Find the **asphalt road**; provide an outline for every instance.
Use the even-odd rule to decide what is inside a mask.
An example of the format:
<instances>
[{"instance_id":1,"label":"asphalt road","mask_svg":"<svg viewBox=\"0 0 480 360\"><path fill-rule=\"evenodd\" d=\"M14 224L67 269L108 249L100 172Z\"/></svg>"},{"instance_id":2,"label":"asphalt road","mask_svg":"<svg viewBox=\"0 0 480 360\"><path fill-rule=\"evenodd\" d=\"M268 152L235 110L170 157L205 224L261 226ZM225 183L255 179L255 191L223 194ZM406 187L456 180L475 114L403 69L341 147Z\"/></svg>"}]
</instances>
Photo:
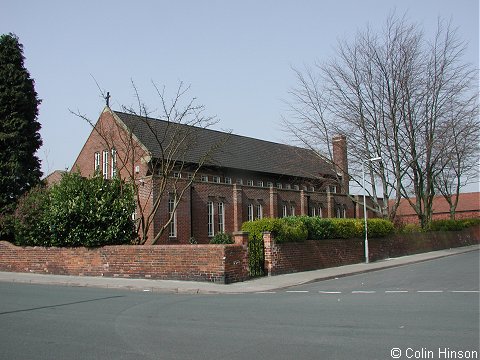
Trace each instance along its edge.
<instances>
[{"instance_id":1,"label":"asphalt road","mask_svg":"<svg viewBox=\"0 0 480 360\"><path fill-rule=\"evenodd\" d=\"M464 358L479 358L479 251L467 253L380 271L262 293L227 295L183 295L87 288L0 283L0 359L393 359L448 359L461 353Z\"/></svg>"}]
</instances>

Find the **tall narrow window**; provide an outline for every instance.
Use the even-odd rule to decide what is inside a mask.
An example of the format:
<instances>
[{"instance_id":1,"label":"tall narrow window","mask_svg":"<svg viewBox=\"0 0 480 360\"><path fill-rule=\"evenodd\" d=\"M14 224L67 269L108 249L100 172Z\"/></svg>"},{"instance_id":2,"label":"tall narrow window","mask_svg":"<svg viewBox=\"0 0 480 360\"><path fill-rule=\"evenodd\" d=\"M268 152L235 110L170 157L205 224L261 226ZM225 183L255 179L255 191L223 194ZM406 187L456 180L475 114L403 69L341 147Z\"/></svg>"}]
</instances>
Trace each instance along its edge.
<instances>
[{"instance_id":1,"label":"tall narrow window","mask_svg":"<svg viewBox=\"0 0 480 360\"><path fill-rule=\"evenodd\" d=\"M101 173L100 172L100 168L101 156L99 152L95 152L94 157L94 170L95 174Z\"/></svg>"},{"instance_id":2,"label":"tall narrow window","mask_svg":"<svg viewBox=\"0 0 480 360\"><path fill-rule=\"evenodd\" d=\"M262 204L257 204L256 206L257 210L257 214L255 215L257 215L256 219L262 219L263 217L263 208Z\"/></svg>"},{"instance_id":3,"label":"tall narrow window","mask_svg":"<svg viewBox=\"0 0 480 360\"><path fill-rule=\"evenodd\" d=\"M113 148L111 151L111 157L112 155L111 164L111 177L112 179L116 177L117 175L117 154L116 149Z\"/></svg>"},{"instance_id":4,"label":"tall narrow window","mask_svg":"<svg viewBox=\"0 0 480 360\"><path fill-rule=\"evenodd\" d=\"M291 216L295 216L295 205L291 205L290 208L290 214Z\"/></svg>"},{"instance_id":5,"label":"tall narrow window","mask_svg":"<svg viewBox=\"0 0 480 360\"><path fill-rule=\"evenodd\" d=\"M104 179L107 179L108 177L108 173L109 169L108 162L109 152L106 150L104 150L103 153L103 175Z\"/></svg>"},{"instance_id":6,"label":"tall narrow window","mask_svg":"<svg viewBox=\"0 0 480 360\"><path fill-rule=\"evenodd\" d=\"M321 219L323 216L323 209L321 204L318 209L318 215Z\"/></svg>"},{"instance_id":7,"label":"tall narrow window","mask_svg":"<svg viewBox=\"0 0 480 360\"><path fill-rule=\"evenodd\" d=\"M176 238L177 236L177 214L175 208L175 199L172 195L169 199L168 205L169 215L172 220L171 221L169 225L169 237Z\"/></svg>"},{"instance_id":8,"label":"tall narrow window","mask_svg":"<svg viewBox=\"0 0 480 360\"><path fill-rule=\"evenodd\" d=\"M224 222L225 216L225 211L224 204L223 202L219 202L218 205L218 232L223 233L225 232L225 220Z\"/></svg>"},{"instance_id":9,"label":"tall narrow window","mask_svg":"<svg viewBox=\"0 0 480 360\"><path fill-rule=\"evenodd\" d=\"M287 204L283 204L282 211L282 215L283 217L287 217L288 215L288 209Z\"/></svg>"},{"instance_id":10,"label":"tall narrow window","mask_svg":"<svg viewBox=\"0 0 480 360\"><path fill-rule=\"evenodd\" d=\"M253 210L254 212L253 204L248 204L247 209L247 220L249 221L253 221L254 219L254 215Z\"/></svg>"},{"instance_id":11,"label":"tall narrow window","mask_svg":"<svg viewBox=\"0 0 480 360\"><path fill-rule=\"evenodd\" d=\"M214 232L214 205L212 201L208 201L207 203L207 207L208 221L207 220L208 226L208 235L209 237L213 237L215 233Z\"/></svg>"}]
</instances>

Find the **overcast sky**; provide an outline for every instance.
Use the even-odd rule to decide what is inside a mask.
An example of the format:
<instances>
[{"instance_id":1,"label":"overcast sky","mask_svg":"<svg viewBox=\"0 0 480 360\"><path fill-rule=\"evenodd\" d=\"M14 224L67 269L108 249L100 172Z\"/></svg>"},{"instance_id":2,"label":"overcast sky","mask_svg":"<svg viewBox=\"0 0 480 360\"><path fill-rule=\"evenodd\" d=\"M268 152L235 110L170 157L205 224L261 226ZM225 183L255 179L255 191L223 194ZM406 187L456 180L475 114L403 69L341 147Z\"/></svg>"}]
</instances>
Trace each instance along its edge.
<instances>
[{"instance_id":1,"label":"overcast sky","mask_svg":"<svg viewBox=\"0 0 480 360\"><path fill-rule=\"evenodd\" d=\"M258 0L226 1L131 1L121 0L43 1L0 0L0 33L14 32L24 46L25 64L35 82L36 90L42 101L39 118L44 145L39 152L44 173L71 167L91 130L88 124L70 113L68 109L80 111L95 121L105 105L93 77L102 89L111 93L111 106L115 111L135 103L131 80L135 83L145 103L153 110L159 106L152 81L172 92L180 80L191 85L191 95L205 105L209 114L218 116L217 129L228 129L234 133L279 142L288 142L288 136L281 131L280 118L286 112L283 100L288 99L288 89L296 84L291 68L326 60L332 56L338 39L351 39L358 29L363 29L367 24L374 28L380 28L388 15L395 10L397 14L407 13L409 19L420 24L427 35L433 32L439 16L453 22L461 39L469 42L466 60L478 67L479 45L479 0L330 0L316 1L290 0L262 1Z\"/></svg>"}]
</instances>

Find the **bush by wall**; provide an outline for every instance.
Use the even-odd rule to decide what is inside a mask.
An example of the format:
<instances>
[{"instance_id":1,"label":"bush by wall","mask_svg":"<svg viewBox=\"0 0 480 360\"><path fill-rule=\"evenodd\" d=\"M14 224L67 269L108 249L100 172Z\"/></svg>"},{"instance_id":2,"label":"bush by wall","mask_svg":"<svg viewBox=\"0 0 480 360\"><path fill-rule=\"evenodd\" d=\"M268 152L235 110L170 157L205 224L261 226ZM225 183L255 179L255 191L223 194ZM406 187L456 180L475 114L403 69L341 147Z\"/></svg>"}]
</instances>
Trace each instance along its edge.
<instances>
[{"instance_id":1,"label":"bush by wall","mask_svg":"<svg viewBox=\"0 0 480 360\"><path fill-rule=\"evenodd\" d=\"M306 240L341 239L360 238L364 236L364 220L360 219L347 219L325 218L301 216L276 219L266 218L242 224L242 230L250 233L250 239L255 239L262 236L263 232L268 231L272 232L277 243L292 242L297 242ZM381 219L367 219L368 231L368 236L371 238L384 237L394 232L394 226L392 222Z\"/></svg>"},{"instance_id":2,"label":"bush by wall","mask_svg":"<svg viewBox=\"0 0 480 360\"><path fill-rule=\"evenodd\" d=\"M211 239L210 244L232 244L234 243L233 239L231 235L227 233L218 233Z\"/></svg>"},{"instance_id":3,"label":"bush by wall","mask_svg":"<svg viewBox=\"0 0 480 360\"><path fill-rule=\"evenodd\" d=\"M83 178L78 174L65 174L60 183L49 189L42 189L36 188L24 196L19 203L15 215L15 244L25 246L65 246L72 247L81 246L90 247L130 243L134 232L134 225L131 216L135 207L134 196L132 188L118 179L104 180L100 175L90 179Z\"/></svg>"},{"instance_id":4,"label":"bush by wall","mask_svg":"<svg viewBox=\"0 0 480 360\"><path fill-rule=\"evenodd\" d=\"M295 217L290 217L286 218L265 218L253 221L245 222L242 226L242 231L248 232L250 240L261 239L263 238L263 232L269 231L275 236L275 240L279 243L286 242L300 242L306 240L308 236L308 231L306 225Z\"/></svg>"}]
</instances>

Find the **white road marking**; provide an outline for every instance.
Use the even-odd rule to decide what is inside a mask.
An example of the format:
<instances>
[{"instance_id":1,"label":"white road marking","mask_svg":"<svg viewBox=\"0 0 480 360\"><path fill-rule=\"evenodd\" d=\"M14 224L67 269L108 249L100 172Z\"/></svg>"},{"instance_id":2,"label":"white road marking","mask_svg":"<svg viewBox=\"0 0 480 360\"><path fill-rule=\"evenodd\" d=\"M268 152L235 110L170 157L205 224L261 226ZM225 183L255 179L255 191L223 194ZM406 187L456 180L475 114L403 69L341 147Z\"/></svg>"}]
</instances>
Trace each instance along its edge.
<instances>
[{"instance_id":1,"label":"white road marking","mask_svg":"<svg viewBox=\"0 0 480 360\"><path fill-rule=\"evenodd\" d=\"M480 291L478 290L454 290L449 292L453 293L480 293Z\"/></svg>"},{"instance_id":2,"label":"white road marking","mask_svg":"<svg viewBox=\"0 0 480 360\"><path fill-rule=\"evenodd\" d=\"M352 291L352 294L369 294L376 293L376 291Z\"/></svg>"},{"instance_id":3,"label":"white road marking","mask_svg":"<svg viewBox=\"0 0 480 360\"><path fill-rule=\"evenodd\" d=\"M339 291L319 291L319 293L324 294L340 294L343 292Z\"/></svg>"},{"instance_id":4,"label":"white road marking","mask_svg":"<svg viewBox=\"0 0 480 360\"><path fill-rule=\"evenodd\" d=\"M443 290L418 290L417 293L443 293Z\"/></svg>"},{"instance_id":5,"label":"white road marking","mask_svg":"<svg viewBox=\"0 0 480 360\"><path fill-rule=\"evenodd\" d=\"M262 291L258 292L255 293L259 294L276 294L276 292L274 291Z\"/></svg>"},{"instance_id":6,"label":"white road marking","mask_svg":"<svg viewBox=\"0 0 480 360\"><path fill-rule=\"evenodd\" d=\"M288 293L307 293L310 291L297 290L295 291L285 291Z\"/></svg>"},{"instance_id":7,"label":"white road marking","mask_svg":"<svg viewBox=\"0 0 480 360\"><path fill-rule=\"evenodd\" d=\"M407 293L410 291L406 290L387 290L385 291L386 295L388 293Z\"/></svg>"}]
</instances>

